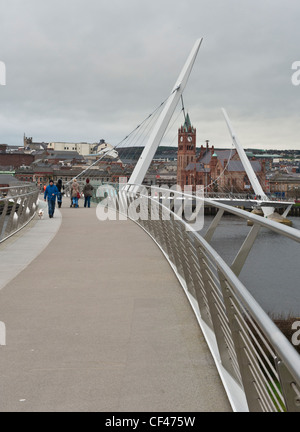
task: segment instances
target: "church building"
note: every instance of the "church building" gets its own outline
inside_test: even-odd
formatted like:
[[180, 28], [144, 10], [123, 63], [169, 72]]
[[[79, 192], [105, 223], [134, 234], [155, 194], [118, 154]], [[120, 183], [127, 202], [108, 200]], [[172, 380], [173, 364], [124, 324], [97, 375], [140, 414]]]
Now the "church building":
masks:
[[185, 122], [183, 126], [178, 130], [178, 142], [177, 165], [177, 183], [183, 191], [184, 186], [189, 184], [188, 172], [186, 170], [187, 167], [196, 162], [196, 130], [191, 124], [190, 119], [188, 113], [185, 118]]
[[[200, 152], [196, 152], [196, 129], [192, 126], [189, 115], [187, 113], [184, 125], [179, 128], [178, 133], [177, 179], [177, 183], [183, 191], [185, 185], [192, 186], [195, 192], [197, 185], [202, 185], [207, 193], [215, 192], [228, 193], [254, 193], [247, 175], [237, 153], [236, 149], [221, 149], [215, 150], [214, 146], [210, 147], [207, 139], [205, 147], [201, 145]], [[265, 170], [265, 161], [254, 160], [250, 160], [251, 165], [261, 184], [264, 190], [266, 181]]]

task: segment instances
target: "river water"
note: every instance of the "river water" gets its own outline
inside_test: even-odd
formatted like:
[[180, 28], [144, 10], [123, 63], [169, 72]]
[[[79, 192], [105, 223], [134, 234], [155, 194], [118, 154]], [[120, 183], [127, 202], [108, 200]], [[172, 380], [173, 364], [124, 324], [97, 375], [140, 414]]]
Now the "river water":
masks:
[[[284, 318], [289, 316], [300, 317], [300, 248], [299, 243], [263, 228], [261, 229], [239, 277], [242, 282], [265, 311], [273, 317], [279, 316]], [[230, 265], [244, 240], [251, 227], [247, 226], [246, 221], [230, 215], [222, 217], [220, 225], [216, 230], [213, 238], [211, 242], [212, 247], [217, 251], [228, 265]], [[289, 219], [293, 221], [293, 228], [300, 229], [300, 217], [290, 217]], [[208, 226], [213, 217], [205, 215], [205, 223], [204, 227]], [[204, 235], [205, 229], [199, 233]]]

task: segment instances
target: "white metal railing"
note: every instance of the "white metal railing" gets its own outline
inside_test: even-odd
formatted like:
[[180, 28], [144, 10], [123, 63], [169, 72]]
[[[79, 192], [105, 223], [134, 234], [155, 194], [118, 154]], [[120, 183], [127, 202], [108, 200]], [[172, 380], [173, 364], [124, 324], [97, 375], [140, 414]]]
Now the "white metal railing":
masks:
[[[250, 193], [228, 192], [206, 192], [205, 194], [205, 198], [218, 199], [239, 200], [251, 200], [255, 201], [260, 199], [260, 197], [258, 197], [254, 194]], [[290, 198], [281, 199], [277, 197], [273, 194], [268, 194], [267, 197], [268, 197], [268, 201], [279, 202], [294, 202], [294, 200]]]
[[26, 183], [15, 186], [0, 188], [0, 243], [2, 242], [20, 230], [33, 218], [36, 213], [39, 191], [35, 184], [29, 183]]
[[[131, 204], [138, 199], [139, 210], [143, 212], [143, 217], [139, 219], [133, 218], [153, 239], [161, 249], [181, 283], [193, 308], [215, 361], [234, 411], [300, 411], [300, 357], [297, 351], [256, 301], [238, 278], [240, 272], [261, 228], [265, 227], [296, 242], [300, 242], [300, 231], [242, 210], [213, 201], [202, 199], [202, 204], [211, 205], [219, 210], [203, 237], [198, 232], [190, 230], [190, 225], [183, 220], [182, 215], [172, 211], [172, 200], [166, 200], [167, 191], [157, 187], [157, 194], [151, 193], [143, 187], [133, 185], [111, 193], [112, 187], [108, 185], [106, 205], [116, 207], [119, 212], [126, 210], [129, 217]], [[230, 268], [209, 243], [225, 211], [247, 220], [254, 223]], [[182, 195], [182, 199], [194, 199], [195, 196]]]

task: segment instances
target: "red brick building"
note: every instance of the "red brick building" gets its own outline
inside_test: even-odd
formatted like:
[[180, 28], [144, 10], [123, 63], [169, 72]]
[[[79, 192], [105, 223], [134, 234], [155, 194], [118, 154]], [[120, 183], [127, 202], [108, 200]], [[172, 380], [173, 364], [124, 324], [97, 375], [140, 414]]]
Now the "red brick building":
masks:
[[[229, 192], [236, 193], [245, 192], [253, 193], [248, 177], [240, 160], [236, 150], [221, 149], [215, 150], [213, 145], [210, 149], [208, 140], [205, 147], [201, 146], [200, 153], [196, 155], [196, 130], [191, 124], [189, 116], [187, 114], [184, 125], [178, 130], [178, 148], [177, 171], [177, 183], [183, 190], [185, 185], [191, 185], [195, 191], [197, 185], [203, 185], [205, 192]], [[265, 184], [265, 161], [251, 160], [251, 165], [263, 188]]]
[[34, 160], [34, 156], [30, 154], [27, 154], [23, 152], [18, 152], [18, 151], [10, 153], [6, 151], [8, 146], [4, 144], [0, 145], [0, 166], [3, 167], [10, 167], [17, 168], [23, 165], [29, 166]]
[[188, 113], [186, 116], [184, 125], [179, 128], [178, 133], [178, 142], [177, 165], [177, 183], [183, 190], [184, 186], [190, 184], [188, 175], [186, 168], [192, 163], [196, 163], [196, 130], [191, 124], [190, 119]]

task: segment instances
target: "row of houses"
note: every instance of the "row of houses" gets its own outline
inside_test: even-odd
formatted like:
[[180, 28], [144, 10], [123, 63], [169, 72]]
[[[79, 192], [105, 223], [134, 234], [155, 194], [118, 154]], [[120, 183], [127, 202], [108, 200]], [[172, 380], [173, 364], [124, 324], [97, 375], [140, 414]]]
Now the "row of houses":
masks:
[[[61, 178], [65, 183], [71, 180], [99, 158], [98, 154], [101, 150], [113, 147], [101, 139], [99, 143], [90, 144], [86, 143], [42, 143], [34, 142], [31, 138], [27, 138], [24, 134], [24, 147], [10, 147], [6, 145], [0, 145], [0, 169], [4, 172], [9, 172], [13, 173], [15, 178], [21, 181], [35, 182], [41, 189], [48, 183], [50, 178], [57, 180]], [[109, 181], [113, 177], [115, 172], [123, 170], [121, 161], [111, 161], [108, 156], [98, 166], [92, 167], [89, 171], [89, 176], [93, 177], [95, 181]]]
[[[60, 178], [67, 183], [84, 171], [83, 180], [88, 177], [96, 182], [118, 182], [120, 177], [129, 179], [136, 162], [132, 155], [136, 153], [136, 149], [120, 149], [119, 158], [113, 159], [107, 157], [96, 163], [100, 150], [113, 147], [101, 139], [99, 143], [90, 144], [86, 143], [38, 143], [24, 136], [24, 146], [20, 148], [12, 148], [5, 145], [0, 145], [0, 170], [13, 173], [17, 180], [34, 182], [42, 189], [51, 177], [55, 182]], [[169, 187], [178, 184], [183, 188], [187, 185], [194, 187], [202, 184], [207, 192], [236, 192], [253, 193], [250, 183], [235, 149], [216, 149], [206, 141], [206, 145], [196, 148], [196, 131], [192, 126], [187, 115], [184, 125], [178, 130], [178, 148], [173, 158], [164, 159], [160, 157], [155, 157], [145, 177], [144, 183], [150, 185], [165, 185]], [[265, 159], [252, 153], [249, 157], [253, 169], [266, 193], [272, 194], [279, 198], [298, 198], [300, 189], [300, 175], [297, 167], [292, 167], [288, 170], [286, 166], [282, 164], [274, 170], [272, 166], [272, 158]]]
[[66, 151], [77, 152], [81, 156], [86, 156], [92, 154], [97, 154], [102, 149], [109, 145], [102, 139], [97, 143], [92, 143], [82, 142], [78, 143], [72, 142], [51, 142], [47, 143], [43, 142], [34, 142], [32, 137], [26, 137], [24, 133], [23, 144], [24, 152], [41, 151], [52, 151], [57, 152]]

